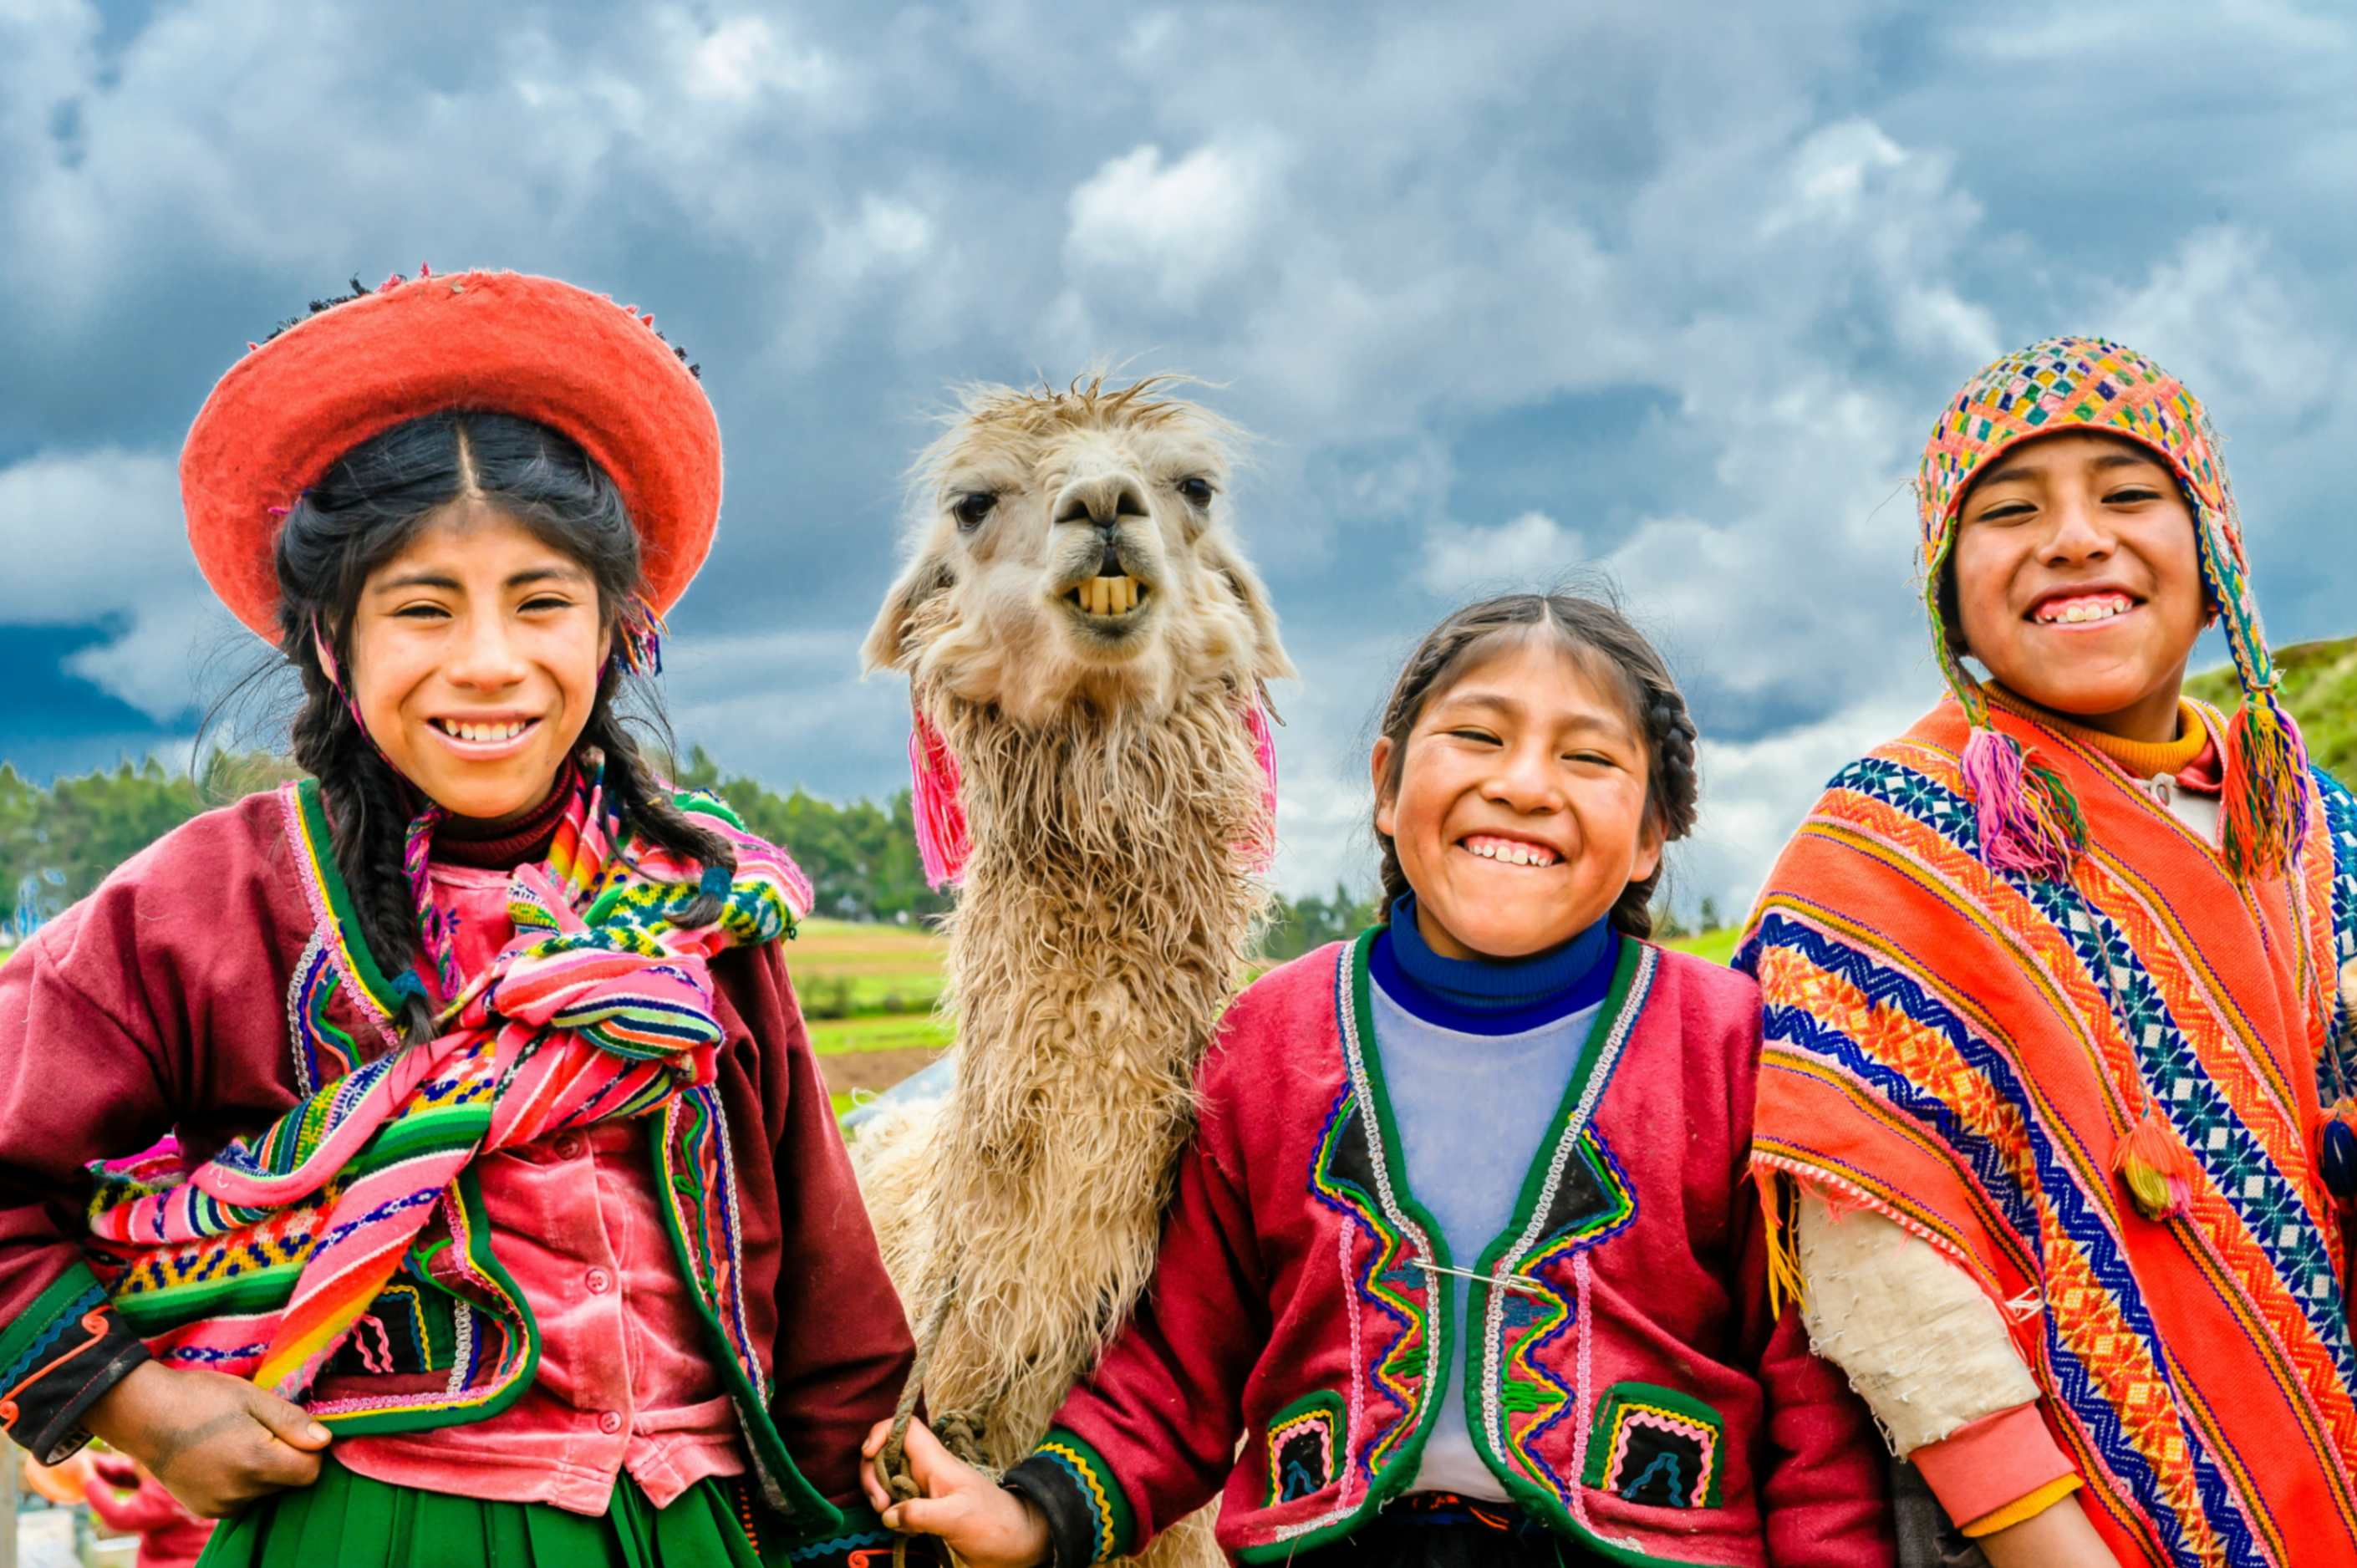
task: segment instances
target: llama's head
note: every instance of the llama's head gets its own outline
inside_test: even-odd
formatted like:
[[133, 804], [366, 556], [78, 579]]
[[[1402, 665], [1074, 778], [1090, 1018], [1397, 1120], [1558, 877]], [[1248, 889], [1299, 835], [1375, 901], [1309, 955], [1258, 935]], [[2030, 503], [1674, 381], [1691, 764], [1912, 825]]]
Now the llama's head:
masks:
[[1163, 713], [1185, 692], [1217, 684], [1249, 693], [1265, 680], [1292, 674], [1263, 587], [1224, 521], [1232, 426], [1189, 403], [1167, 394], [1168, 378], [1149, 378], [1114, 391], [1097, 379], [1058, 392], [988, 386], [965, 390], [957, 416], [915, 464], [917, 522], [912, 556], [889, 592], [862, 650], [866, 669], [905, 669], [920, 689], [939, 688], [973, 703], [994, 704], [1018, 725], [1046, 725], [1074, 703]]

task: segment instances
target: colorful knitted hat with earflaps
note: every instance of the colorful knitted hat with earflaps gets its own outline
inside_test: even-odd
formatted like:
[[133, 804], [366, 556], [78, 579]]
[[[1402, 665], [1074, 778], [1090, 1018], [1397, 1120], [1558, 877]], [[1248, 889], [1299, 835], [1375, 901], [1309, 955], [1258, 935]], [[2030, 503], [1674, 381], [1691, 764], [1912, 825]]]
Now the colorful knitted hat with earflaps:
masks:
[[2239, 517], [2213, 431], [2201, 403], [2176, 379], [2132, 349], [2097, 338], [2056, 338], [2001, 359], [1973, 378], [1946, 407], [1925, 448], [1918, 481], [1926, 596], [1936, 658], [1972, 725], [1962, 769], [1975, 805], [1983, 857], [1993, 869], [2063, 876], [2086, 843], [2084, 822], [2062, 779], [1992, 725], [1987, 696], [1962, 660], [1941, 611], [1941, 585], [1953, 547], [1963, 496], [1986, 462], [2019, 443], [2042, 435], [2082, 430], [2124, 437], [2151, 449], [2171, 467], [2194, 514], [2201, 570], [2212, 611], [2221, 618], [2243, 694], [2228, 729], [2221, 831], [2224, 859], [2238, 879], [2281, 875], [2298, 854], [2305, 831], [2308, 762], [2299, 731], [2276, 700], [2276, 676], [2248, 579]]

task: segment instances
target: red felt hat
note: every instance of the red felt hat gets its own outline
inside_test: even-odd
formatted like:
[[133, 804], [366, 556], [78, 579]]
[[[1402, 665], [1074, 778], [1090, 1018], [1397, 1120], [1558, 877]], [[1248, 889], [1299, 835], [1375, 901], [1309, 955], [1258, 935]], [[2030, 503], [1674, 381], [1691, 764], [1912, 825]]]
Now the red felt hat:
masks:
[[197, 416], [184, 446], [179, 471], [189, 540], [207, 582], [243, 624], [275, 643], [279, 594], [273, 556], [285, 513], [339, 456], [364, 440], [413, 418], [454, 407], [499, 411], [541, 422], [570, 436], [615, 481], [640, 537], [646, 599], [660, 615], [679, 599], [707, 555], [720, 507], [722, 467], [717, 420], [697, 380], [644, 316], [554, 278], [482, 271], [400, 280], [299, 322], [247, 354], [220, 380]]

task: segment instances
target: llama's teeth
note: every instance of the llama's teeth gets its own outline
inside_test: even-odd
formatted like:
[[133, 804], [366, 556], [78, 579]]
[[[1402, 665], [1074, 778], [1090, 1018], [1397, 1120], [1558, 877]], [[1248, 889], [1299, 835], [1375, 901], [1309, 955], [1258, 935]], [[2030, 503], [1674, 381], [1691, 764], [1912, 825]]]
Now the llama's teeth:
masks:
[[1125, 575], [1115, 579], [1115, 606], [1117, 613], [1126, 614], [1135, 607], [1135, 580]]
[[1092, 606], [1094, 613], [1101, 617], [1109, 616], [1112, 612], [1113, 583], [1112, 579], [1100, 576], [1092, 581]]

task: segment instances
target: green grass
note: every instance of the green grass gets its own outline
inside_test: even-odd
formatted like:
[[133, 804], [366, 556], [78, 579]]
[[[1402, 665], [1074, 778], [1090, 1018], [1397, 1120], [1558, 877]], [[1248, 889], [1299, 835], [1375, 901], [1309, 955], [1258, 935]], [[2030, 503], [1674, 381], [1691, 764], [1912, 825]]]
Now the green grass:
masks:
[[806, 1015], [814, 1020], [928, 1012], [941, 994], [944, 939], [925, 929], [814, 918], [804, 921], [786, 954]]
[[1667, 948], [1693, 954], [1720, 965], [1727, 964], [1733, 958], [1740, 933], [1739, 929], [1730, 927], [1671, 940], [1663, 944]]
[[816, 1020], [809, 1025], [813, 1050], [820, 1055], [917, 1048], [942, 1049], [952, 1044], [953, 1033], [948, 1022], [929, 1013], [866, 1016], [837, 1020]]

